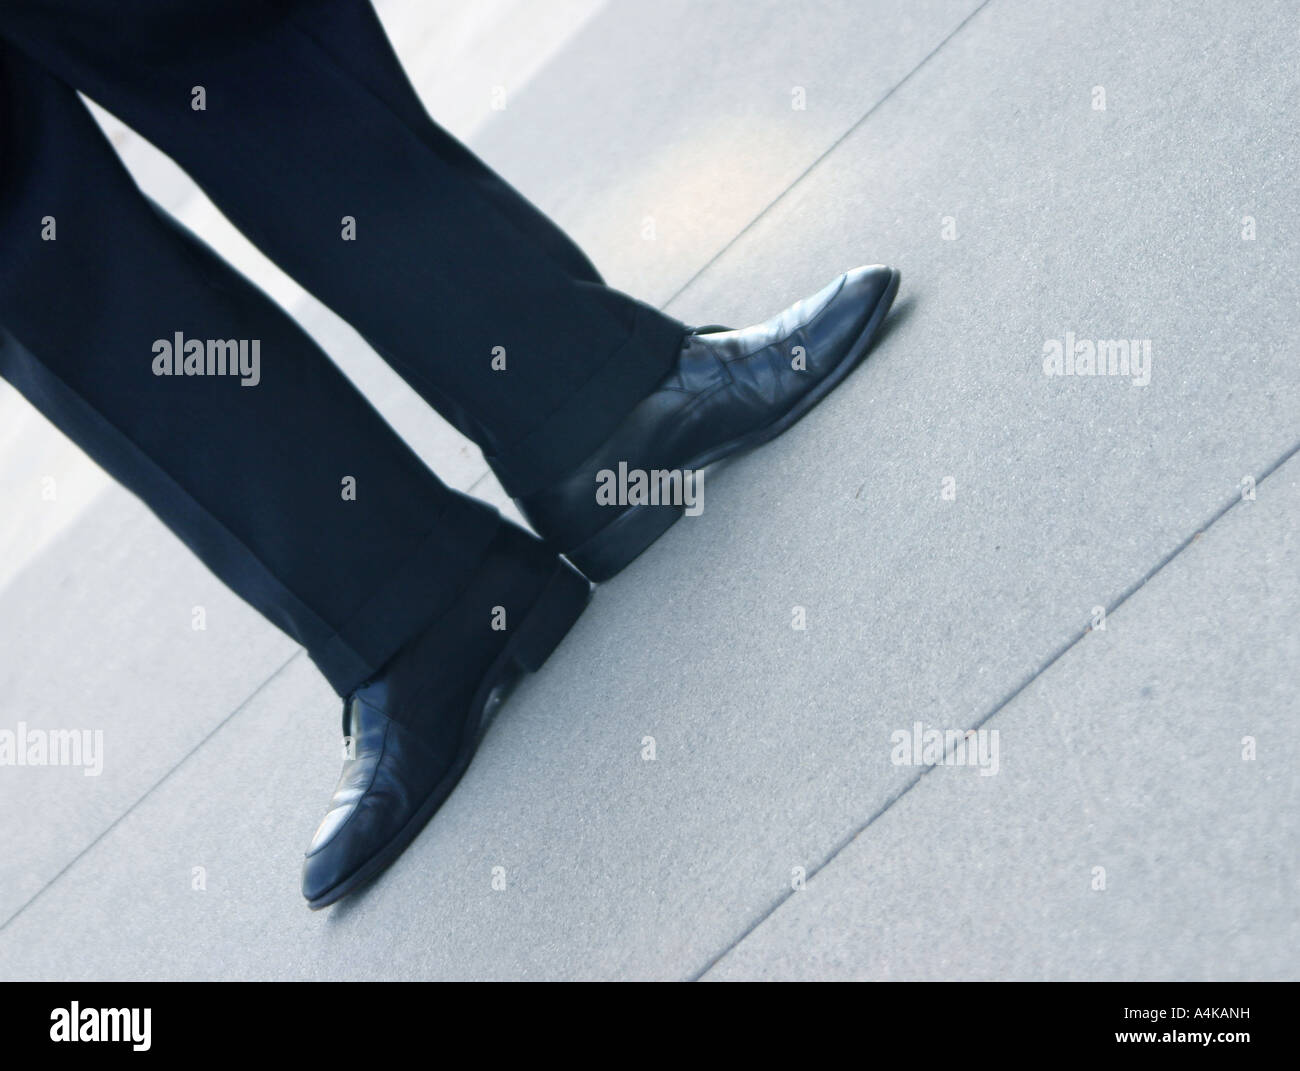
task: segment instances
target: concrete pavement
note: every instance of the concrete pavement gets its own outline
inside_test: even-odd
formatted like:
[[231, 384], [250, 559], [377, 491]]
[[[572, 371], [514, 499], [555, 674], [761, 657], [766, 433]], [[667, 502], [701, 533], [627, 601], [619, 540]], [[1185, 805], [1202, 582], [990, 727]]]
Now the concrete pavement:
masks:
[[[449, 804], [381, 882], [325, 914], [308, 913], [297, 890], [298, 862], [337, 773], [337, 701], [301, 653], [215, 582], [139, 504], [110, 487], [41, 536], [0, 596], [0, 723], [104, 728], [105, 771], [0, 768], [0, 805], [31, 818], [8, 826], [0, 878], [0, 976], [22, 978], [1295, 977], [1298, 947], [1296, 761], [1300, 380], [1296, 342], [1300, 74], [1277, 43], [1297, 30], [1290, 4], [1196, 5], [1017, 2], [558, 5], [545, 35], [508, 2], [456, 30], [457, 54], [409, 4], [381, 5], [430, 108], [581, 241], [612, 283], [693, 322], [754, 321], [858, 262], [894, 263], [905, 277], [893, 324], [868, 363], [787, 436], [709, 473], [706, 505], [606, 587], [546, 668], [514, 694]], [[285, 302], [449, 483], [503, 501], [477, 452], [437, 419], [350, 331], [226, 234], [221, 248]], [[936, 729], [1000, 731], [1000, 771], [897, 763], [896, 734], [918, 724]], [[1046, 375], [1053, 341], [1151, 355], [1117, 375]], [[40, 522], [39, 462], [14, 480], [18, 538]], [[181, 214], [210, 211], [172, 186]], [[207, 608], [208, 629], [189, 628], [194, 605]]]

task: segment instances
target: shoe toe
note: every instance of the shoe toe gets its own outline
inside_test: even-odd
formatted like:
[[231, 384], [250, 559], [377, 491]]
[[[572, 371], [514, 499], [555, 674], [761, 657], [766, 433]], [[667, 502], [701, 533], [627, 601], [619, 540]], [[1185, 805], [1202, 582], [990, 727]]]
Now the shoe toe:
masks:
[[815, 317], [808, 321], [801, 332], [807, 346], [809, 369], [818, 377], [831, 373], [845, 358], [858, 359], [864, 354], [869, 342], [866, 333], [873, 323], [878, 327], [896, 292], [900, 276], [896, 270], [882, 265], [872, 265], [853, 269], [839, 278], [836, 292]]
[[845, 282], [839, 298], [857, 305], [867, 312], [869, 318], [902, 275], [897, 270], [884, 265], [872, 265], [856, 268], [845, 274]]
[[328, 896], [358, 873], [396, 833], [401, 826], [401, 816], [385, 800], [385, 795], [368, 792], [351, 805], [331, 808], [319, 827], [304, 861], [302, 875], [302, 893], [313, 906], [323, 906], [333, 900]]
[[325, 906], [349, 891], [362, 871], [379, 871], [404, 845], [409, 825], [437, 783], [447, 765], [398, 724], [389, 723], [376, 747], [373, 742], [346, 766], [330, 808], [316, 830], [303, 862], [302, 893], [313, 908]]

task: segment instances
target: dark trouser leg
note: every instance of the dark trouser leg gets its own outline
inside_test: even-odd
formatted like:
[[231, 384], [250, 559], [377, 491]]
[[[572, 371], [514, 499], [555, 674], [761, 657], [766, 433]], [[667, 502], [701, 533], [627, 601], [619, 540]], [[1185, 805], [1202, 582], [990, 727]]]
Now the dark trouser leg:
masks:
[[297, 22], [340, 66], [385, 104], [409, 130], [470, 181], [490, 204], [577, 281], [603, 285], [604, 281], [583, 251], [562, 230], [462, 144], [431, 121], [394, 51], [369, 0], [325, 1], [302, 6]]
[[[449, 607], [477, 566], [501, 522], [494, 511], [441, 485], [307, 336], [265, 296], [143, 199], [73, 90], [0, 43], [0, 372], [103, 467], [144, 501], [220, 578], [306, 649], [342, 695], [379, 668], [409, 637]], [[172, 340], [177, 331], [187, 339], [256, 339], [260, 346], [260, 382], [246, 387], [233, 375], [159, 376], [153, 373], [155, 340]], [[356, 479], [355, 501], [342, 497], [344, 477]]]
[[[580, 462], [664, 376], [678, 354], [684, 325], [598, 282], [585, 258], [540, 214], [424, 115], [368, 6], [354, 0], [269, 4], [205, 0], [135, 0], [128, 13], [108, 0], [63, 0], [55, 19], [50, 0], [16, 0], [0, 14], [0, 32], [43, 65], [108, 108], [178, 161], [235, 223], [286, 271], [347, 320], [426, 398], [480, 446], [511, 494], [525, 495], [551, 483]], [[191, 109], [195, 86], [204, 87], [206, 110]], [[356, 240], [342, 238], [344, 216], [355, 219]], [[493, 356], [505, 353], [505, 371], [493, 369]]]

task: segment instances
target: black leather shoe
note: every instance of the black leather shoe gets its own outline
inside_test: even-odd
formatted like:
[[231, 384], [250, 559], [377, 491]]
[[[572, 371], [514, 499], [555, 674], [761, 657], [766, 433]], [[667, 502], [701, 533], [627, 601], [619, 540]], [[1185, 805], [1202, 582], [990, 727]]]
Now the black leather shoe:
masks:
[[307, 851], [302, 877], [302, 892], [313, 910], [331, 904], [383, 870], [404, 850], [447, 797], [465, 771], [494, 709], [517, 678], [540, 667], [582, 612], [590, 596], [591, 584], [537, 539], [505, 521], [478, 570], [448, 612], [398, 653], [378, 675], [357, 689], [344, 703], [344, 735], [352, 744], [328, 810]]
[[597, 485], [621, 470], [694, 472], [736, 452], [767, 442], [795, 423], [834, 388], [864, 357], [898, 290], [900, 272], [882, 265], [856, 268], [767, 322], [739, 330], [696, 328], [686, 336], [676, 367], [626, 418], [611, 437], [560, 482], [516, 502], [533, 527], [594, 581], [607, 580], [628, 564], [683, 515], [689, 502], [681, 498], [667, 505], [659, 494], [654, 503], [601, 504]]

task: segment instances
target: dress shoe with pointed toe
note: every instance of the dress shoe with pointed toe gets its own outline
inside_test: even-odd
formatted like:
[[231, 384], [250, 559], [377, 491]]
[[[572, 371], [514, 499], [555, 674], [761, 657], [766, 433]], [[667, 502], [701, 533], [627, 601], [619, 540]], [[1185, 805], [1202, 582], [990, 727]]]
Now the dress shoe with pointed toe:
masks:
[[302, 874], [302, 891], [312, 909], [324, 908], [373, 878], [397, 858], [447, 798], [467, 768], [492, 712], [519, 677], [540, 667], [580, 615], [590, 596], [591, 584], [539, 540], [504, 521], [484, 559], [448, 612], [398, 652], [379, 674], [356, 689], [344, 702], [345, 761], [338, 786], [307, 851]]
[[[595, 582], [607, 580], [631, 562], [687, 511], [693, 474], [707, 465], [772, 439], [795, 423], [840, 383], [866, 355], [898, 291], [900, 272], [880, 265], [855, 268], [766, 322], [738, 330], [713, 327], [695, 328], [686, 335], [676, 364], [666, 377], [578, 467], [550, 486], [515, 500], [534, 528]], [[606, 494], [627, 473], [642, 474], [639, 494]], [[661, 472], [669, 474], [664, 494], [645, 492]]]

